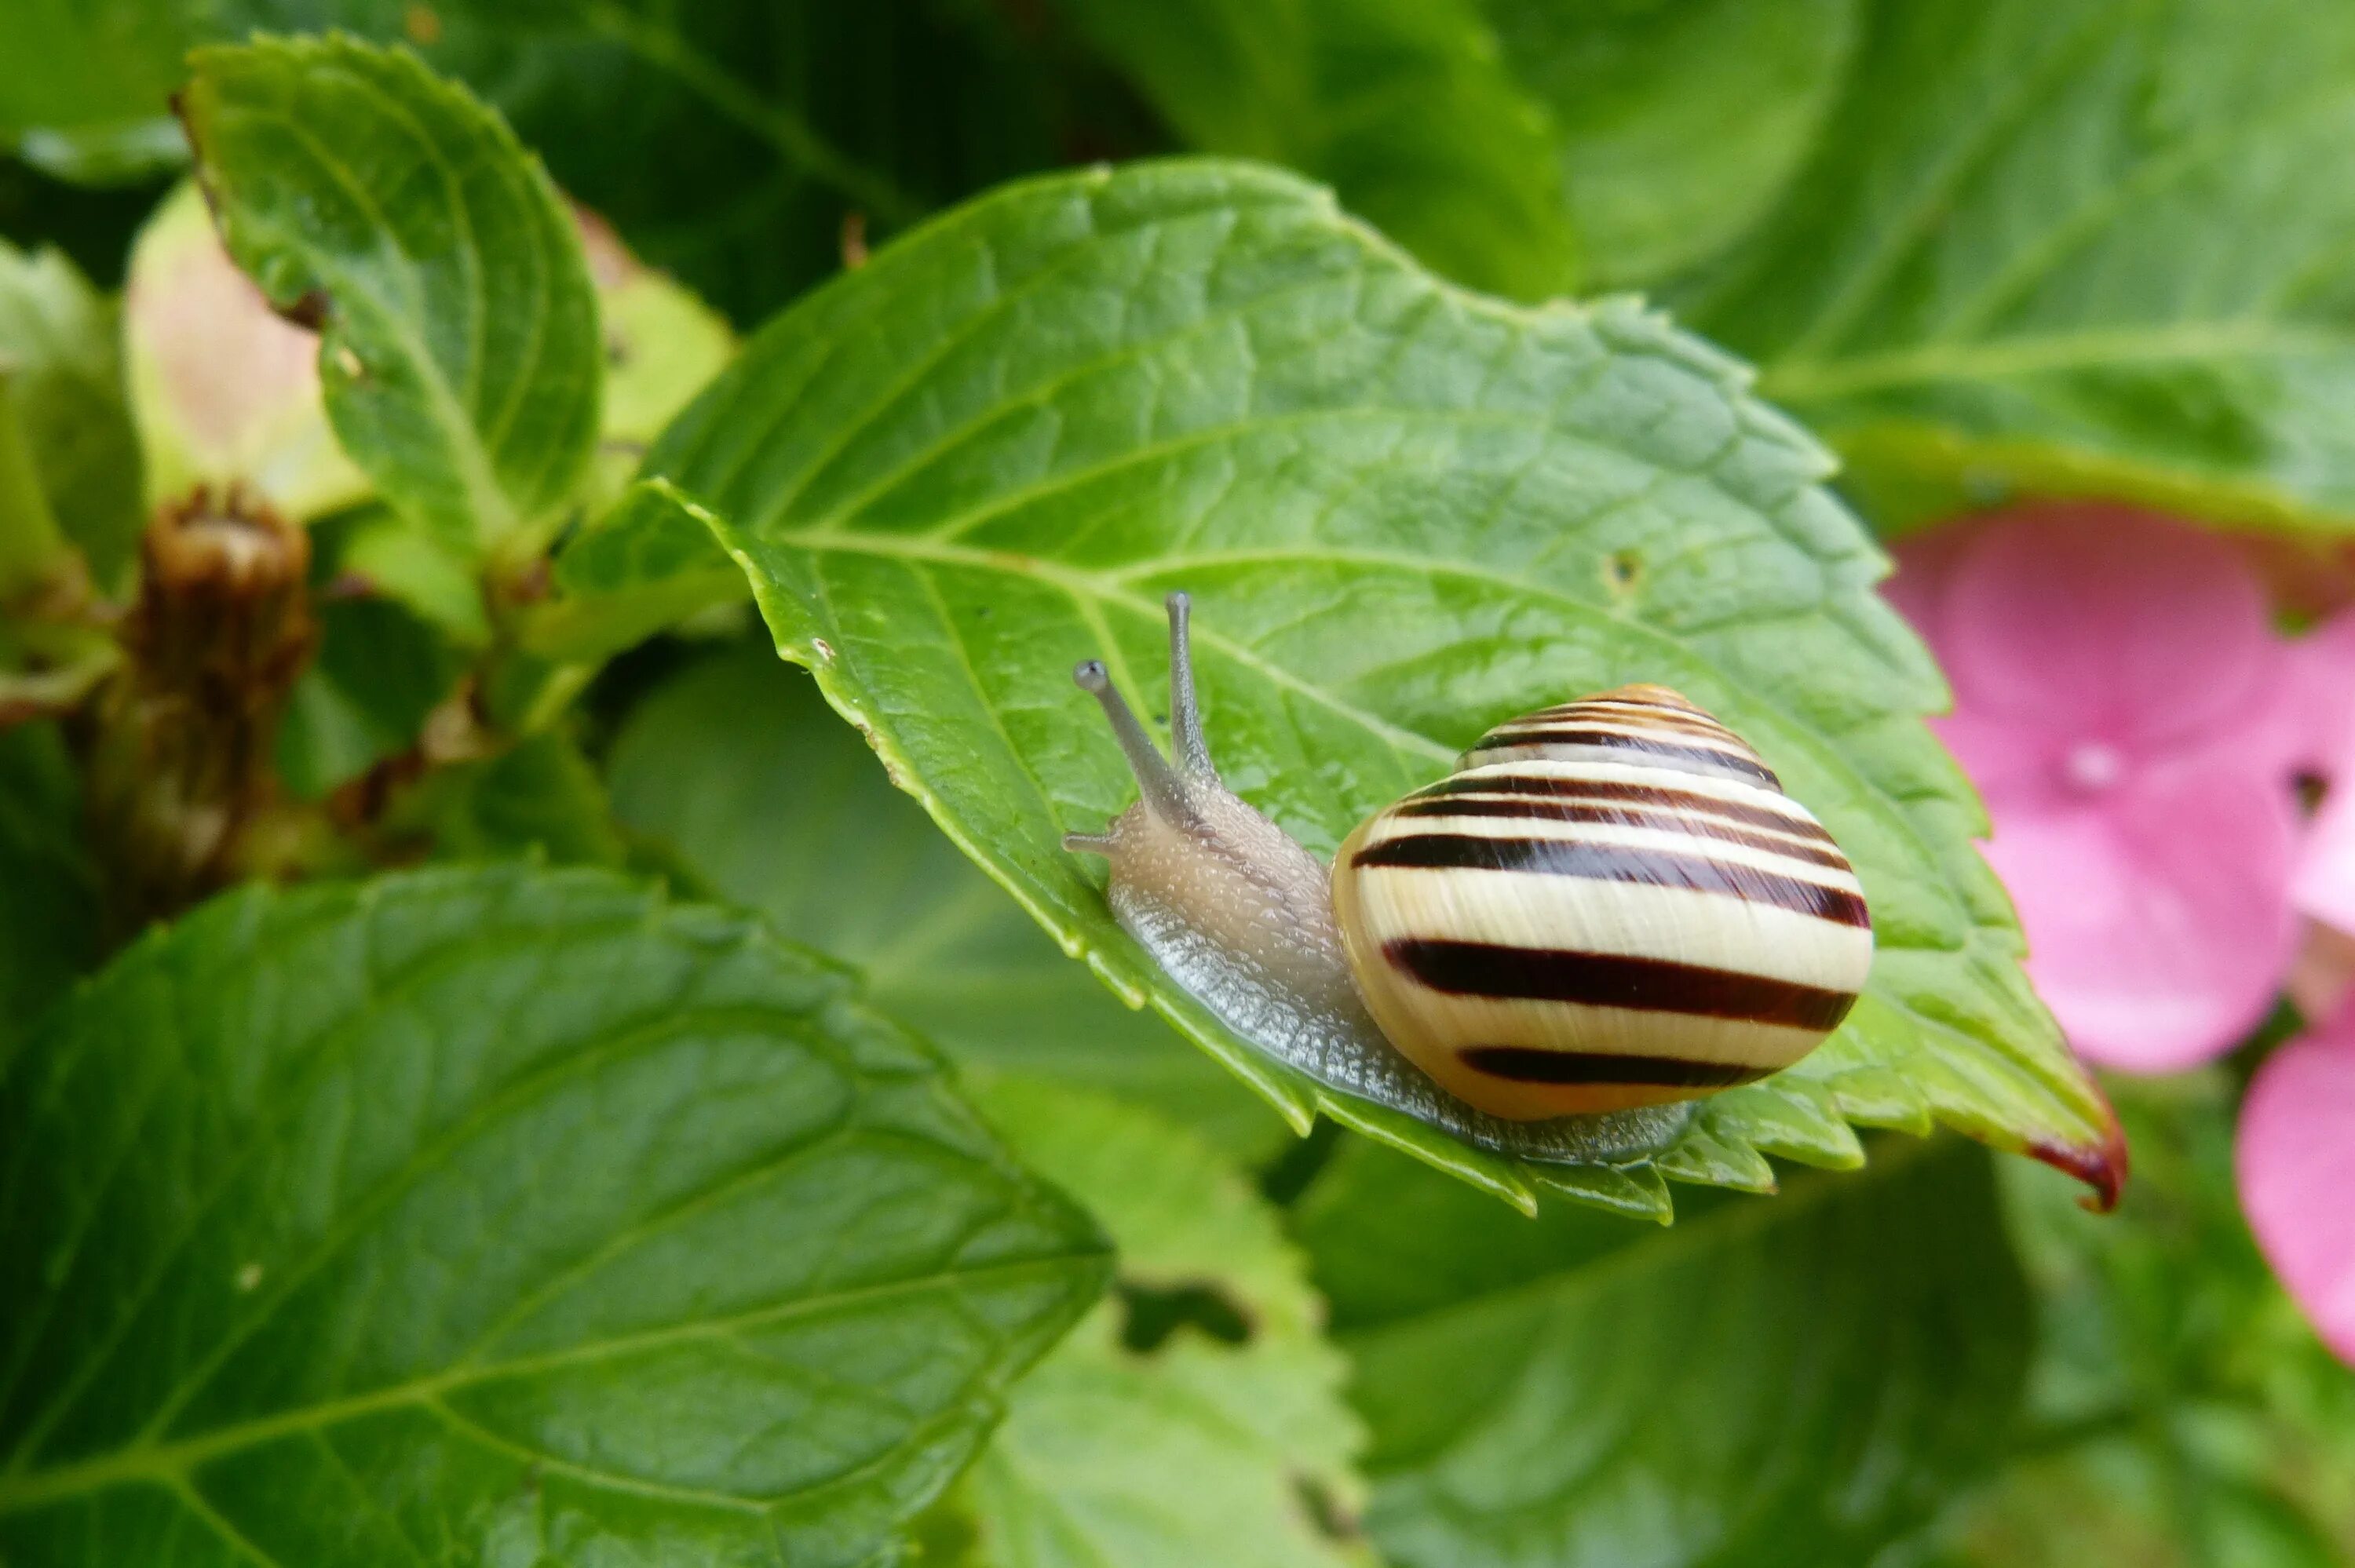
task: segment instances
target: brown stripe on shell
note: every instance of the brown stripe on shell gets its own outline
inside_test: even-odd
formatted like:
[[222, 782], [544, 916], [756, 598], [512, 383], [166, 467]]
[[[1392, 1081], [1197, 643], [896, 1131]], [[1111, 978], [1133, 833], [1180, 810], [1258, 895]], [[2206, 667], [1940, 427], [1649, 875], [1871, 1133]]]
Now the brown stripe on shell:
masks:
[[1869, 927], [1865, 901], [1857, 894], [1807, 880], [1700, 855], [1562, 839], [1492, 837], [1433, 832], [1402, 835], [1359, 848], [1351, 858], [1353, 867], [1477, 870], [1562, 876], [1689, 889], [1767, 905], [1847, 926]]
[[1834, 842], [1828, 832], [1809, 820], [1773, 810], [1698, 793], [1618, 780], [1590, 780], [1538, 774], [1487, 773], [1452, 777], [1415, 792], [1409, 800], [1496, 794], [1557, 799], [1567, 801], [1619, 802], [1679, 812], [1709, 815], [1753, 827], [1763, 828], [1828, 845]]
[[1593, 728], [1547, 727], [1516, 732], [1494, 741], [1485, 740], [1466, 754], [1466, 767], [1487, 766], [1481, 759], [1489, 753], [1536, 749], [1551, 746], [1589, 747], [1606, 752], [1625, 751], [1633, 760], [1716, 768], [1780, 790], [1780, 779], [1748, 749], [1721, 749], [1705, 746], [1683, 746], [1638, 736]]
[[1764, 976], [1653, 958], [1561, 949], [1531, 948], [1463, 940], [1406, 938], [1384, 943], [1383, 956], [1395, 969], [1433, 990], [1458, 995], [1573, 1003], [1587, 1006], [1725, 1019], [1828, 1033], [1845, 1018], [1856, 1001], [1854, 994]]
[[1464, 1065], [1490, 1076], [1524, 1084], [1655, 1086], [1683, 1088], [1724, 1088], [1753, 1083], [1770, 1075], [1776, 1069], [1656, 1055], [1572, 1053], [1538, 1047], [1476, 1044], [1455, 1053]]
[[1420, 818], [1472, 818], [1578, 823], [1674, 832], [1760, 850], [1834, 870], [1852, 871], [1851, 863], [1838, 850], [1733, 827], [1702, 813], [1649, 810], [1633, 807], [1511, 798], [1491, 799], [1460, 796], [1432, 799], [1409, 799], [1394, 808], [1394, 816]]

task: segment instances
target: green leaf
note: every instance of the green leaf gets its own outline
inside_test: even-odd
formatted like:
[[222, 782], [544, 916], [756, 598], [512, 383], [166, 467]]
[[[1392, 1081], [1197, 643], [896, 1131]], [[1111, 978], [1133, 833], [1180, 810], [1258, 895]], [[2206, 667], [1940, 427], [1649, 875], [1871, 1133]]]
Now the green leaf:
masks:
[[0, 726], [0, 887], [6, 891], [0, 898], [0, 1064], [46, 1006], [100, 957], [101, 931], [97, 877], [82, 842], [82, 809], [73, 766], [55, 726], [43, 723]]
[[2174, 1568], [2222, 1563], [2336, 1565], [2355, 1555], [2355, 1372], [2334, 1358], [2293, 1306], [2255, 1245], [2237, 1199], [2233, 1160], [2240, 1075], [2222, 1067], [2157, 1080], [2113, 1080], [2112, 1088], [2136, 1154], [2136, 1178], [2116, 1214], [2094, 1219], [2078, 1211], [2049, 1171], [2006, 1171], [2006, 1205], [2039, 1306], [2040, 1341], [2024, 1412], [2003, 1474], [1953, 1509], [1936, 1530], [1940, 1563], [2051, 1568], [2109, 1560]]
[[1005, 1385], [1097, 1297], [1102, 1247], [1084, 1218], [1017, 1167], [946, 1091], [931, 1052], [858, 1003], [842, 972], [718, 910], [668, 906], [610, 875], [506, 867], [230, 895], [134, 947], [19, 1050], [0, 1090], [6, 1161], [0, 1181], [0, 1554], [16, 1563], [456, 1562], [807, 1564], [864, 1563], [951, 1478], [987, 1431]]
[[545, 174], [497, 117], [460, 89], [437, 80], [411, 56], [332, 37], [197, 50], [181, 107], [228, 248], [278, 307], [322, 316], [319, 366], [330, 418], [342, 445], [390, 503], [451, 545], [528, 556], [548, 539], [585, 472], [598, 429], [602, 356], [594, 298], [574, 227]]
[[1807, 155], [1838, 90], [1856, 39], [1859, 0], [1620, 0], [1611, 5], [1563, 5], [1550, 0], [1479, 0], [1513, 75], [1551, 111], [1562, 194], [1593, 282], [1614, 286], [1648, 285], [1710, 257], [1764, 217]]
[[1763, 363], [1765, 390], [1835, 440], [1880, 511], [1897, 523], [2024, 491], [2120, 498], [2231, 523], [2343, 529], [2355, 524], [2355, 442], [2342, 411], [2355, 392], [2355, 304], [2344, 260], [2355, 240], [2355, 180], [2341, 152], [2355, 131], [2355, 11], [2328, 0], [2192, 0], [2169, 5], [2091, 0], [1873, 0], [1845, 89], [1809, 165], [1772, 222], [1680, 306], [1694, 325]]
[[[1573, 1213], [1540, 1227], [1464, 1212], [1454, 1233], [1412, 1227], [1423, 1266], [1398, 1288], [1358, 1286], [1342, 1344], [1359, 1364], [1355, 1395], [1374, 1433], [1368, 1531], [1396, 1567], [1692, 1568], [1865, 1563], [1987, 1467], [2017, 1403], [2030, 1348], [2028, 1297], [2005, 1236], [1987, 1157], [1963, 1144], [1891, 1148], [1861, 1177], [1816, 1180], [1773, 1204], [1727, 1198], [1665, 1237]], [[1369, 1150], [1333, 1168], [1304, 1201], [1303, 1233], [1319, 1266], [1355, 1266], [1365, 1232], [1399, 1235], [1398, 1190], [1444, 1185]], [[1465, 1206], [1443, 1190], [1406, 1200], [1422, 1222]]]
[[[1119, 1282], [1131, 1302], [1107, 1301], [1013, 1392], [1006, 1421], [971, 1472], [960, 1499], [976, 1540], [964, 1561], [974, 1568], [1338, 1568], [1365, 1559], [1311, 1516], [1311, 1498], [1330, 1512], [1354, 1513], [1364, 1489], [1351, 1467], [1364, 1430], [1341, 1398], [1347, 1363], [1322, 1335], [1322, 1305], [1306, 1281], [1305, 1261], [1247, 1181], [1191, 1136], [1138, 1108], [1067, 1086], [999, 1079], [980, 1093], [980, 1107], [1026, 1162], [1067, 1190], [1084, 1192], [1120, 1251]], [[1184, 1291], [1211, 1297], [1239, 1338], [1225, 1340], [1183, 1321], [1158, 1345], [1138, 1348], [1139, 1296]]]
[[[138, 449], [125, 408], [116, 338], [116, 313], [59, 251], [46, 249], [27, 255], [0, 240], [0, 424], [13, 425], [39, 494], [13, 501], [0, 494], [0, 527], [7, 530], [6, 552], [12, 561], [23, 553], [19, 531], [40, 524], [15, 514], [17, 507], [45, 503], [52, 533], [80, 550], [94, 581], [112, 589], [129, 568], [143, 519]], [[0, 581], [0, 595], [19, 586]]]
[[526, 646], [550, 660], [598, 663], [660, 630], [746, 597], [744, 573], [715, 542], [716, 518], [664, 480], [657, 478], [632, 483], [609, 508], [565, 542], [552, 569], [558, 598], [533, 607], [522, 625]]
[[[249, 19], [289, 30], [346, 29], [380, 42], [410, 42], [432, 66], [498, 106], [527, 144], [540, 150], [563, 187], [613, 221], [640, 252], [742, 321], [757, 321], [842, 265], [845, 218], [856, 213], [875, 233], [906, 225], [932, 207], [1008, 175], [1061, 161], [1071, 136], [1071, 83], [1050, 73], [1028, 28], [986, 6], [939, 0], [850, 6], [815, 0], [708, 0], [689, 7], [647, 0], [551, 0], [524, 7], [498, 0], [437, 0], [422, 29], [407, 0], [242, 0]], [[216, 37], [241, 37], [240, 20], [223, 16]]]
[[[1798, 429], [1745, 396], [1740, 368], [1626, 301], [1525, 312], [1439, 285], [1305, 184], [1248, 165], [1184, 162], [1039, 180], [976, 204], [898, 244], [768, 327], [648, 459], [720, 520], [784, 657], [805, 665], [944, 831], [1123, 996], [1150, 1002], [1304, 1127], [1318, 1109], [1531, 1206], [1540, 1184], [1637, 1213], [1666, 1213], [1662, 1175], [1759, 1183], [1758, 1148], [1832, 1164], [1861, 1159], [1843, 1118], [1926, 1129], [1933, 1117], [2008, 1148], [2030, 1148], [2115, 1181], [2107, 1113], [2019, 973], [2017, 924], [1969, 839], [1986, 826], [1978, 803], [1915, 715], [1945, 699], [1928, 655], [1871, 589], [1884, 558], [1817, 484], [1828, 461]], [[1209, 740], [1229, 781], [1313, 851], [1327, 854], [1365, 813], [1444, 774], [1466, 742], [1508, 715], [1635, 679], [1674, 684], [1745, 735], [1839, 838], [1865, 879], [1881, 944], [1871, 988], [1841, 1033], [1795, 1071], [1715, 1099], [1691, 1121], [1704, 1141], [1598, 1170], [1518, 1167], [1280, 1068], [1167, 980], [1108, 914], [1098, 863], [1061, 851], [1062, 832], [1096, 829], [1134, 798], [1116, 750], [1067, 672], [1099, 652], [1151, 714], [1164, 694], [1162, 594], [1193, 591]], [[710, 570], [665, 512], [636, 591]]]
[[604, 788], [576, 746], [560, 735], [544, 731], [527, 736], [493, 756], [437, 769], [388, 817], [387, 830], [395, 836], [416, 835], [439, 857], [476, 860], [527, 856], [562, 863], [621, 868], [631, 863], [631, 847], [614, 822]]
[[615, 813], [627, 826], [665, 844], [708, 885], [764, 916], [781, 936], [818, 946], [860, 969], [878, 1001], [973, 1068], [1046, 1075], [1152, 1104], [1241, 1157], [1265, 1152], [1282, 1128], [1264, 1106], [1153, 1016], [1121, 1006], [940, 834], [916, 804], [892, 789], [871, 752], [826, 708], [814, 683], [762, 649], [744, 648], [696, 663], [634, 708], [612, 748], [608, 777]]
[[491, 641], [492, 632], [483, 584], [474, 575], [468, 556], [412, 527], [396, 514], [378, 506], [368, 506], [336, 517], [322, 531], [335, 534], [336, 569], [365, 583], [371, 591], [394, 600], [462, 646], [478, 648]]
[[[868, 5], [828, 0], [557, 0], [526, 8], [499, 0], [447, 0], [435, 8], [444, 25], [427, 58], [498, 102], [529, 144], [541, 150], [565, 188], [611, 219], [638, 252], [743, 323], [756, 323], [842, 266], [845, 223], [854, 214], [878, 237], [998, 180], [1064, 161], [1082, 138], [1065, 102], [1074, 90], [1053, 73], [1019, 17], [968, 0], [896, 0]], [[370, 29], [389, 34], [400, 6], [334, 0], [336, 12], [388, 18]]]
[[193, 7], [140, 0], [14, 0], [0, 11], [0, 58], [12, 68], [0, 72], [0, 148], [11, 148], [27, 163], [60, 178], [101, 184], [138, 178], [183, 160], [186, 147], [168, 107], [196, 23]]
[[582, 231], [597, 291], [606, 370], [597, 469], [601, 493], [616, 497], [625, 488], [647, 446], [735, 353], [735, 337], [725, 320], [672, 279], [639, 263], [602, 224], [584, 218]]
[[1505, 70], [1496, 40], [1469, 0], [1058, 0], [1080, 28], [1125, 71], [1188, 143], [1204, 151], [1282, 162], [1336, 186], [1343, 202], [1442, 273], [1472, 286], [1532, 301], [1565, 291], [1574, 281], [1578, 246], [1551, 164], [1553, 132], [1544, 111]]
[[281, 781], [299, 800], [318, 800], [379, 762], [415, 745], [429, 714], [454, 692], [464, 661], [431, 627], [389, 599], [330, 599], [314, 608], [321, 637], [314, 661], [295, 684], [274, 754]]

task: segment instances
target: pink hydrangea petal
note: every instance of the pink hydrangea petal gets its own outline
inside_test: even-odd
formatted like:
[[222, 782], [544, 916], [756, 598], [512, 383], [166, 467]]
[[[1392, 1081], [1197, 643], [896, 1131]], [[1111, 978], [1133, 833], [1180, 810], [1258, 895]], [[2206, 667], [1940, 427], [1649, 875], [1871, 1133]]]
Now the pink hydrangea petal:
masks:
[[2355, 770], [2355, 609], [2341, 612], [2291, 645], [2289, 707], [2297, 736], [2293, 766], [2330, 779]]
[[2305, 835], [2290, 892], [2293, 906], [2311, 918], [2346, 933], [2355, 934], [2355, 758], [2349, 758]]
[[1940, 606], [1941, 648], [1960, 707], [2080, 737], [2098, 737], [2139, 749], [2163, 749], [2177, 738], [2246, 720], [2251, 697], [2283, 677], [2286, 648], [2269, 624], [2262, 588], [2245, 560], [2222, 541], [2191, 527], [2115, 506], [2073, 504], [2023, 509], [1988, 522], [1953, 570]]
[[2242, 1108], [2235, 1151], [2236, 1174], [2244, 1212], [2264, 1255], [2326, 1343], [2342, 1359], [2355, 1363], [2355, 1217], [2350, 1217], [2350, 1198], [2355, 1198], [2355, 1020], [2300, 1037], [2275, 1053], [2258, 1069]]
[[2023, 810], [1996, 800], [1996, 832], [1987, 854], [2018, 905], [2030, 942], [2029, 974], [2081, 1054], [2107, 1066], [2145, 1073], [2181, 1070], [2227, 1051], [2265, 1015], [2294, 950], [2298, 928], [2286, 899], [2296, 825], [2289, 793], [2262, 779], [2206, 768], [2147, 773], [2081, 804], [2056, 810]]
[[2008, 810], [2035, 813], [2066, 809], [2080, 799], [2066, 789], [2060, 764], [2067, 747], [2065, 739], [2037, 728], [1973, 710], [1965, 710], [1928, 722], [1992, 810], [1998, 800]]

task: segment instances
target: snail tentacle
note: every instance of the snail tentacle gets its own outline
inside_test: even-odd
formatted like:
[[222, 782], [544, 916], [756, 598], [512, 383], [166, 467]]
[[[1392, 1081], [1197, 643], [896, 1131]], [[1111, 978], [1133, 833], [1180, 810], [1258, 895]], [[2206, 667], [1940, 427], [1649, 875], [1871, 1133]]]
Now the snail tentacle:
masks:
[[1190, 647], [1190, 597], [1182, 590], [1168, 593], [1165, 602], [1168, 619], [1170, 655], [1170, 726], [1174, 760], [1179, 770], [1189, 777], [1216, 783], [1218, 775], [1208, 748], [1201, 722]]
[[1157, 819], [1173, 823], [1188, 821], [1195, 814], [1188, 799], [1188, 781], [1160, 753], [1114, 683], [1101, 660], [1088, 660], [1075, 666], [1073, 683], [1094, 696], [1104, 712], [1146, 807]]

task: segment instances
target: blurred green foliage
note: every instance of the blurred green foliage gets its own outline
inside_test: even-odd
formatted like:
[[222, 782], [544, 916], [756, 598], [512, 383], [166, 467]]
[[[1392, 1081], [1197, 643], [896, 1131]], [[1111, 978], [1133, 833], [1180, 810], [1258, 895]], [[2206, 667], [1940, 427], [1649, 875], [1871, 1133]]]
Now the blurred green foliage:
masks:
[[[2083, 1213], [2075, 1181], [1955, 1137], [2099, 1165], [2104, 1112], [2019, 976], [2017, 924], [1971, 849], [1979, 807], [1920, 726], [1938, 673], [1874, 594], [1880, 533], [2013, 494], [2104, 494], [2329, 549], [2355, 514], [2345, 406], [2355, 379], [2355, 20], [2338, 0], [19, 0], [0, 11], [0, 1555], [14, 1568], [145, 1563], [809, 1564], [1949, 1568], [2313, 1568], [2355, 1561], [2355, 1376], [2327, 1354], [2264, 1267], [2234, 1202], [2231, 1144], [2245, 1075], [2283, 1031], [2179, 1080], [2108, 1084], [2136, 1167], [2116, 1214]], [[1220, 1033], [1131, 951], [1055, 837], [1116, 810], [1129, 788], [1062, 671], [1103, 652], [1158, 707], [1159, 592], [1198, 594], [1210, 733], [1231, 783], [1319, 851], [1497, 716], [1623, 679], [1673, 679], [1738, 723], [1856, 853], [1881, 926], [1873, 995], [1808, 1065], [1573, 1167], [1520, 1167], [1322, 1089]], [[178, 474], [123, 350], [125, 260], [193, 172], [239, 264], [323, 340], [321, 408], [368, 493], [308, 516], [296, 665], [269, 694], [264, 790], [223, 792], [217, 757], [154, 746], [254, 696], [147, 712], [125, 699], [166, 574], [133, 575], [141, 474]], [[90, 758], [145, 755], [150, 816], [230, 838], [248, 882], [144, 935], [124, 931]], [[224, 486], [217, 546], [249, 566], [269, 535]]]

